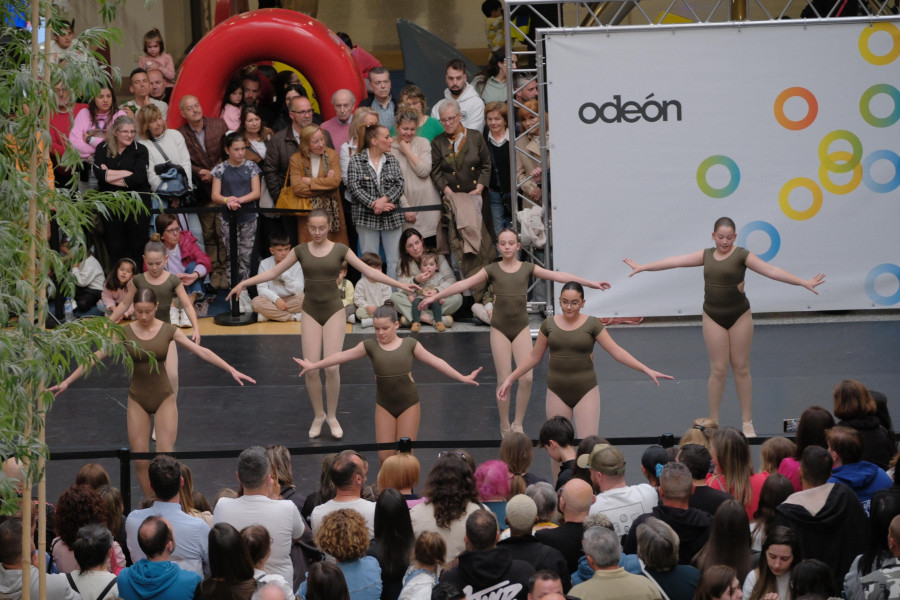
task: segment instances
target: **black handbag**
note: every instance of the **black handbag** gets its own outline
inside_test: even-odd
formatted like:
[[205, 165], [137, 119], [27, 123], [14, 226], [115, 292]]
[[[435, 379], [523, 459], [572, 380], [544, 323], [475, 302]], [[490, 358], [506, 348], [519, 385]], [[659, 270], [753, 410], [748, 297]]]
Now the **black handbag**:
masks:
[[154, 166], [155, 174], [160, 177], [161, 181], [155, 192], [159, 196], [180, 198], [182, 207], [188, 205], [192, 198], [190, 180], [182, 167], [171, 162], [166, 154], [155, 140], [151, 140], [166, 162]]

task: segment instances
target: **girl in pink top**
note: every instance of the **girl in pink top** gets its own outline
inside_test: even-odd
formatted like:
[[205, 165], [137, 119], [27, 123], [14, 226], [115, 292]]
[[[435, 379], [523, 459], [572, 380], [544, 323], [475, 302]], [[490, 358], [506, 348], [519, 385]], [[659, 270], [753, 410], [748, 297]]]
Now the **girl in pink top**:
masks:
[[145, 34], [143, 39], [144, 47], [144, 54], [139, 58], [138, 63], [139, 67], [146, 70], [152, 67], [160, 70], [166, 82], [166, 87], [170, 88], [174, 86], [176, 75], [174, 64], [172, 56], [164, 51], [164, 42], [158, 28], [153, 28]]
[[[110, 272], [105, 281], [101, 297], [107, 316], [115, 310], [116, 306], [124, 300], [127, 293], [128, 284], [135, 274], [136, 266], [133, 260], [127, 257], [120, 259], [114, 268]], [[130, 318], [134, 311], [133, 304], [125, 313], [125, 318]]]

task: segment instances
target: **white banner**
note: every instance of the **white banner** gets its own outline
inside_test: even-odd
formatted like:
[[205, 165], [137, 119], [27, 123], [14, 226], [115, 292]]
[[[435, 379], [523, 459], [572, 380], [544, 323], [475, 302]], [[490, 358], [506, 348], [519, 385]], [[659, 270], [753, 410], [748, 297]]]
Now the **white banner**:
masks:
[[632, 27], [550, 32], [546, 37], [554, 260], [557, 269], [613, 283], [610, 292], [589, 292], [587, 312], [602, 315], [700, 315], [704, 286], [701, 268], [642, 273], [630, 279], [623, 257], [645, 263], [710, 247], [714, 220], [727, 215], [737, 222], [738, 243], [767, 261], [805, 279], [821, 272], [828, 275], [817, 296], [804, 289], [773, 281], [747, 270], [746, 290], [754, 312], [887, 308], [900, 307], [900, 29], [897, 21], [845, 21], [824, 23], [791, 21], [747, 24]]

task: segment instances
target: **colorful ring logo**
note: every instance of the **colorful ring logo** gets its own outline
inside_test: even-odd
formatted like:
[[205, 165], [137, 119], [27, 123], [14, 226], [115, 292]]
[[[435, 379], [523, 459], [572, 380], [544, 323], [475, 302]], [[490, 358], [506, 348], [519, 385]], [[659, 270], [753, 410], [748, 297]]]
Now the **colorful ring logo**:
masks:
[[749, 234], [757, 231], [761, 231], [767, 234], [770, 240], [770, 245], [768, 249], [765, 253], [757, 253], [757, 256], [763, 261], [768, 262], [776, 256], [780, 249], [780, 236], [776, 228], [768, 222], [759, 220], [747, 223], [740, 231], [736, 240], [736, 244], [742, 247], [746, 247]]
[[[818, 156], [821, 164], [829, 171], [836, 173], [847, 173], [854, 169], [859, 163], [863, 155], [863, 150], [861, 142], [857, 136], [851, 132], [846, 130], [836, 130], [826, 134], [820, 144], [818, 150]], [[838, 140], [843, 140], [849, 143], [852, 149], [852, 155], [850, 159], [845, 162], [841, 163], [834, 162], [830, 157], [829, 149], [832, 143]]]
[[890, 306], [900, 302], [900, 289], [891, 296], [884, 296], [878, 293], [875, 289], [875, 282], [878, 277], [885, 274], [894, 276], [900, 284], [900, 267], [894, 264], [888, 263], [883, 263], [875, 267], [868, 273], [865, 283], [865, 291], [869, 298], [876, 304], [883, 306]]
[[[876, 23], [865, 27], [859, 38], [858, 45], [861, 56], [868, 62], [877, 66], [882, 66], [888, 64], [896, 59], [900, 54], [900, 30], [893, 23]], [[886, 55], [875, 55], [869, 48], [869, 40], [875, 32], [884, 32], [889, 34], [892, 39], [892, 46]]]
[[[884, 128], [892, 125], [900, 119], [900, 92], [893, 86], [886, 84], [876, 84], [867, 89], [861, 97], [859, 105], [861, 115], [868, 124], [874, 127]], [[895, 107], [889, 116], [882, 118], [877, 117], [872, 114], [870, 107], [871, 101], [875, 96], [881, 94], [885, 94], [891, 97]]]
[[[798, 177], [787, 182], [782, 188], [779, 194], [779, 205], [786, 216], [794, 220], [801, 221], [810, 219], [818, 213], [822, 206], [823, 202], [823, 194], [820, 188], [813, 180], [803, 177]], [[801, 211], [794, 209], [790, 204], [789, 194], [798, 187], [802, 187], [808, 189], [812, 194], [812, 201], [811, 205], [808, 209]]]
[[[777, 97], [774, 103], [773, 110], [776, 121], [786, 129], [796, 131], [804, 129], [810, 125], [816, 119], [818, 111], [818, 105], [815, 97], [808, 89], [801, 87], [792, 87], [784, 90]], [[805, 117], [797, 121], [789, 119], [784, 112], [784, 106], [787, 100], [793, 97], [799, 97], [806, 101], [808, 109]]]
[[[724, 198], [732, 194], [737, 188], [740, 182], [740, 171], [735, 161], [728, 157], [723, 155], [713, 155], [702, 161], [698, 168], [696, 177], [698, 186], [703, 193], [710, 197], [718, 199]], [[710, 185], [707, 180], [707, 174], [710, 168], [717, 165], [721, 165], [727, 168], [730, 173], [730, 180], [728, 184], [721, 188], [715, 188]]]
[[[874, 151], [867, 156], [863, 162], [864, 173], [863, 182], [872, 191], [878, 193], [888, 193], [900, 186], [900, 156], [896, 153], [889, 150], [884, 149]], [[880, 183], [874, 180], [871, 173], [871, 166], [879, 160], [887, 160], [894, 166], [894, 175], [891, 180], [885, 183]]]
[[[832, 194], [839, 195], [847, 194], [853, 191], [857, 188], [863, 177], [863, 168], [861, 164], [857, 164], [853, 170], [853, 174], [849, 182], [842, 184], [837, 184], [831, 181], [829, 172], [825, 164], [821, 164], [819, 170], [819, 175], [820, 181], [823, 187]], [[833, 160], [843, 160], [848, 161], [853, 157], [851, 153], [844, 151], [837, 151], [830, 155]]]

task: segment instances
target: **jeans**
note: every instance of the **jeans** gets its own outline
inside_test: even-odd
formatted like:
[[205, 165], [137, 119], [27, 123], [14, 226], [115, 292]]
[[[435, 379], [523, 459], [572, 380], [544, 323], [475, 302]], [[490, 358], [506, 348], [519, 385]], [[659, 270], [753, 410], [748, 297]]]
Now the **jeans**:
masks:
[[[196, 293], [198, 300], [204, 298], [203, 284], [204, 278], [200, 277], [192, 284], [185, 286], [185, 290], [188, 295]], [[197, 264], [194, 260], [185, 266], [185, 274], [194, 274]]]
[[511, 194], [507, 193], [501, 193], [491, 189], [486, 189], [485, 194], [489, 203], [495, 235], [498, 235], [503, 229], [511, 226], [510, 209]]
[[387, 265], [387, 276], [396, 279], [399, 259], [399, 244], [402, 233], [402, 228], [382, 230], [371, 229], [365, 227], [357, 226], [357, 230], [360, 248], [360, 254], [367, 252], [371, 252], [376, 254], [380, 254], [380, 247], [383, 247]]

